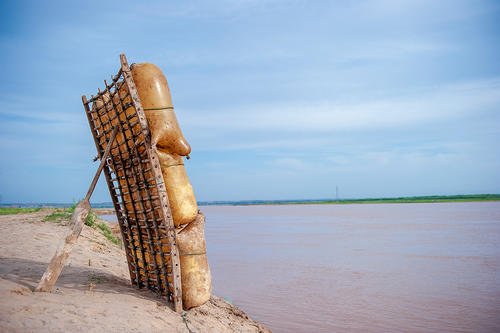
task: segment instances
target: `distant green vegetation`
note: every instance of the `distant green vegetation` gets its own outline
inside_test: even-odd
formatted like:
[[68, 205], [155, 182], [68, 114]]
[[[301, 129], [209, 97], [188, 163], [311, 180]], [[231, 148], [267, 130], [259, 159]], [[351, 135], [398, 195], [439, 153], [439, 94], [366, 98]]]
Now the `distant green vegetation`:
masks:
[[39, 211], [42, 208], [38, 208], [12, 207], [0, 207], [0, 215], [9, 215], [23, 213], [30, 213]]
[[445, 202], [466, 202], [489, 201], [500, 201], [500, 194], [481, 194], [479, 195], [469, 195], [433, 196], [422, 196], [406, 197], [384, 198], [375, 198], [353, 199], [332, 200], [328, 200], [317, 203], [328, 204], [340, 204], [363, 203], [422, 203]]
[[300, 204], [367, 204], [390, 203], [422, 203], [445, 202], [464, 202], [487, 201], [500, 201], [500, 194], [478, 194], [476, 195], [460, 195], [440, 196], [442, 195], [426, 196], [400, 197], [386, 198], [373, 198], [351, 199], [337, 199], [299, 200], [259, 200], [237, 201], [200, 202], [199, 205], [277, 205]]

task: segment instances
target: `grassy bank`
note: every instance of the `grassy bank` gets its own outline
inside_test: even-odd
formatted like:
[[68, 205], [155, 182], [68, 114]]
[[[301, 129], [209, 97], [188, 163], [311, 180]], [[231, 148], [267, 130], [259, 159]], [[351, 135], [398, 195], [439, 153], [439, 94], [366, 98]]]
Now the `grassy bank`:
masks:
[[[121, 240], [116, 237], [107, 223], [99, 218], [98, 217], [93, 210], [91, 210], [85, 222], [86, 225], [100, 231], [108, 240], [117, 245], [120, 245]], [[48, 210], [47, 214], [43, 219], [44, 222], [61, 223], [69, 223], [76, 206], [74, 203], [71, 207], [65, 208], [57, 208]], [[20, 207], [0, 207], [0, 215], [8, 215], [37, 212], [41, 210], [41, 208]]]
[[100, 230], [103, 235], [110, 241], [116, 245], [121, 245], [121, 240], [116, 237], [115, 236], [112, 231], [108, 224], [97, 216], [94, 211], [91, 210], [85, 222], [86, 225], [95, 229]]

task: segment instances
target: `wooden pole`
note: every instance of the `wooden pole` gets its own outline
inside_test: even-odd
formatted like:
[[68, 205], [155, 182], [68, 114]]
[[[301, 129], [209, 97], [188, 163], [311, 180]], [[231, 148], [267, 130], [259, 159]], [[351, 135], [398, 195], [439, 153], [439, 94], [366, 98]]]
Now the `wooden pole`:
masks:
[[93, 179], [85, 198], [79, 202], [74, 211], [71, 220], [72, 227], [67, 233], [64, 239], [59, 245], [39, 283], [35, 290], [38, 292], [50, 292], [52, 291], [57, 280], [60, 275], [65, 264], [82, 230], [84, 222], [89, 214], [90, 208], [90, 198], [94, 190], [100, 175], [105, 164], [117, 133], [118, 128], [116, 125], [112, 132], [99, 166]]

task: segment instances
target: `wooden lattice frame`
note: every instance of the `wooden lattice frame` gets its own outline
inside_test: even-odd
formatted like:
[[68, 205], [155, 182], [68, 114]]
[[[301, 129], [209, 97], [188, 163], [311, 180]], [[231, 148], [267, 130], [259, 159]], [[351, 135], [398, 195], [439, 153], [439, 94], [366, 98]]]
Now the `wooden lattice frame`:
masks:
[[182, 311], [181, 277], [176, 235], [164, 182], [158, 158], [156, 148], [151, 145], [149, 128], [126, 57], [120, 54], [121, 67], [117, 75], [113, 76], [110, 84], [104, 81], [105, 89], [90, 97], [81, 96], [97, 150], [99, 159], [104, 152], [114, 127], [118, 127], [117, 136], [113, 143], [104, 171], [106, 179], [118, 219], [123, 240], [132, 283], [140, 288], [148, 288], [171, 300], [177, 313]]

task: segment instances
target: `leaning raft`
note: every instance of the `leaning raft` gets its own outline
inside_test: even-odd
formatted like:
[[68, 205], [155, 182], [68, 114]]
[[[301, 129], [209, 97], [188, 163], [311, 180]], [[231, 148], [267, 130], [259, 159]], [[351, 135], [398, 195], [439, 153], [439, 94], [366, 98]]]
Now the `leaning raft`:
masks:
[[[82, 99], [97, 150], [98, 158], [102, 157], [109, 142], [111, 142], [111, 149], [104, 168], [104, 173], [118, 219], [123, 240], [132, 284], [140, 288], [147, 288], [161, 295], [167, 300], [173, 303], [175, 311], [179, 312], [183, 310], [179, 251], [176, 241], [176, 233], [156, 148], [152, 146], [150, 132], [143, 108], [126, 58], [124, 54], [120, 55], [121, 67], [117, 74], [111, 78], [111, 82], [104, 81], [105, 87], [96, 94], [89, 97], [83, 96]], [[116, 139], [110, 141], [114, 128], [117, 128]]]

